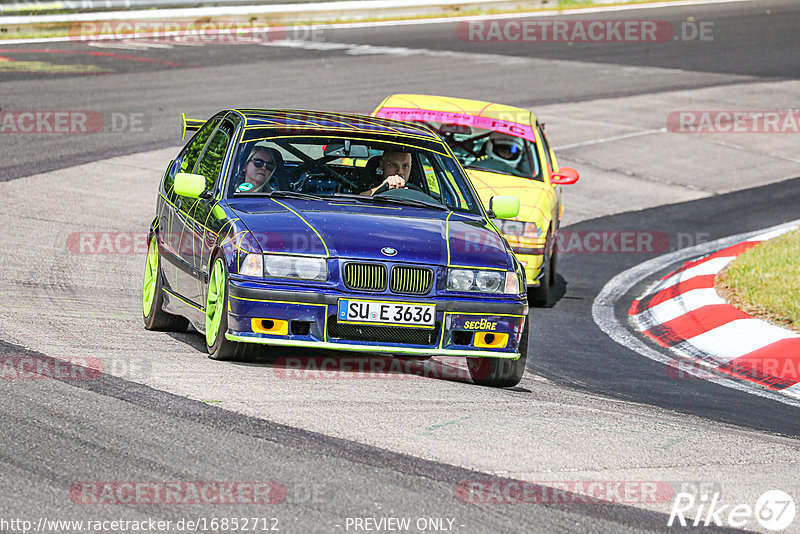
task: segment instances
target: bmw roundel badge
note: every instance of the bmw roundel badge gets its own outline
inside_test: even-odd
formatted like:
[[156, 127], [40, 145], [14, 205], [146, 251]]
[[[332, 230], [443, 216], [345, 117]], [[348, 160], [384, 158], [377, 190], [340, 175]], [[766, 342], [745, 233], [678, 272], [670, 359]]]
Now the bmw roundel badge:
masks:
[[389, 247], [385, 247], [381, 249], [381, 253], [387, 256], [394, 256], [397, 254], [397, 250], [393, 248]]

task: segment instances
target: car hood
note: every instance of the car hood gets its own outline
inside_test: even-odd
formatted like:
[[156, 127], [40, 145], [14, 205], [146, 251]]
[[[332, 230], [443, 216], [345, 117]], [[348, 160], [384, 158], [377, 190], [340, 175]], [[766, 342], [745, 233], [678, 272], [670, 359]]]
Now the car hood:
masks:
[[[479, 216], [413, 207], [377, 206], [357, 203], [330, 201], [311, 201], [291, 199], [238, 199], [229, 201], [229, 205], [254, 236], [264, 252], [284, 252], [328, 255], [341, 258], [419, 263], [429, 265], [457, 265], [508, 269], [509, 265], [509, 254], [506, 242], [489, 223]], [[381, 251], [385, 249], [394, 249], [396, 254], [389, 256]]]

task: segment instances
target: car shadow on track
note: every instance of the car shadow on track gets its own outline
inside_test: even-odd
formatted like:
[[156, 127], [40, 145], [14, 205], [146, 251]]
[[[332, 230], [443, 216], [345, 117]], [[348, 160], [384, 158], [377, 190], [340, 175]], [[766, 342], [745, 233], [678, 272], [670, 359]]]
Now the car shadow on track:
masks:
[[[347, 380], [400, 380], [433, 379], [472, 384], [472, 380], [464, 358], [452, 357], [432, 357], [424, 358], [396, 356], [374, 353], [343, 353], [338, 351], [269, 346], [256, 346], [252, 356], [245, 361], [218, 362], [222, 365], [261, 367], [271, 370], [278, 379]], [[186, 332], [167, 334], [172, 338], [190, 346], [198, 352], [198, 356], [207, 356], [204, 338], [199, 332], [190, 326]]]
[[567, 281], [562, 275], [557, 273], [555, 282], [551, 290], [551, 294], [550, 299], [546, 307], [552, 307], [565, 296], [567, 288]]
[[[546, 305], [534, 306], [537, 308], [551, 308], [566, 295], [567, 283], [565, 279], [562, 275], [557, 273], [555, 282], [551, 288], [548, 301]], [[529, 296], [529, 306], [534, 307], [531, 301]]]
[[343, 380], [402, 380], [435, 379], [466, 383], [473, 383], [464, 358], [446, 357], [423, 358], [390, 356], [379, 354], [368, 354], [362, 353], [348, 354], [337, 351], [324, 351], [296, 350], [271, 347], [261, 347], [258, 359], [248, 362], [238, 363], [242, 365], [269, 367], [278, 379]]

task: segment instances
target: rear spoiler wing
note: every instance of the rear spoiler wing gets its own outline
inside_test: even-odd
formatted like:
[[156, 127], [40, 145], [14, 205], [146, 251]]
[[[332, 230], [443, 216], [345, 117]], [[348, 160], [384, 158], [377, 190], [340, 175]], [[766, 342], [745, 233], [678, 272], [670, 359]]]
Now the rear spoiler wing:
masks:
[[198, 119], [188, 119], [185, 114], [186, 113], [181, 113], [182, 123], [182, 140], [185, 140], [186, 132], [189, 131], [193, 132], [199, 130], [206, 122], [206, 120]]

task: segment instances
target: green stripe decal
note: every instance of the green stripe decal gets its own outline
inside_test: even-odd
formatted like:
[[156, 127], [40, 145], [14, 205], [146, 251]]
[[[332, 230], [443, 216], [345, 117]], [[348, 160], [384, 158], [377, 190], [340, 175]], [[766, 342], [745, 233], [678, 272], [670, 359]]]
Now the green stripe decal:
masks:
[[313, 225], [312, 225], [304, 218], [298, 213], [290, 207], [283, 203], [275, 199], [270, 199], [274, 202], [280, 205], [294, 214], [299, 218], [317, 235], [326, 251], [326, 255], [330, 258], [330, 252], [325, 241]]

